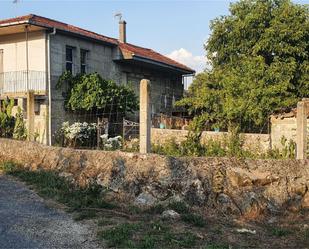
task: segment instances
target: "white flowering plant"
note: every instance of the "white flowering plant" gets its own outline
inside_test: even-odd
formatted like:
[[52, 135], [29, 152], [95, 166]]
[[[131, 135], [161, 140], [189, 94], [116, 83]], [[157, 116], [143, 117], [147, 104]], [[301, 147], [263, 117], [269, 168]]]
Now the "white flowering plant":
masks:
[[96, 145], [96, 139], [97, 127], [96, 123], [89, 123], [85, 122], [81, 123], [82, 122], [76, 122], [70, 125], [70, 123], [68, 122], [64, 122], [60, 130], [60, 133], [63, 137], [63, 142], [64, 146], [72, 147], [76, 147], [91, 146]]
[[111, 137], [109, 139], [107, 134], [105, 134], [100, 136], [101, 142], [100, 140], [101, 146], [101, 148], [104, 150], [117, 150], [121, 148], [122, 146], [122, 138], [121, 136]]

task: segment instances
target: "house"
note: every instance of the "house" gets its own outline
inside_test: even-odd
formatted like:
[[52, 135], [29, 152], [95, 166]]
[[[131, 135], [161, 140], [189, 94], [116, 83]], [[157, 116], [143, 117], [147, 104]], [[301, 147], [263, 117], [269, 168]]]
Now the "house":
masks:
[[[183, 94], [183, 78], [196, 72], [192, 69], [152, 50], [127, 43], [126, 34], [126, 21], [119, 21], [119, 39], [112, 38], [41, 16], [31, 14], [28, 15], [4, 20], [0, 20], [0, 96], [2, 100], [8, 97], [15, 99], [16, 105], [20, 106], [24, 111], [28, 128], [37, 135], [40, 142], [46, 144], [53, 144], [53, 136], [64, 121], [75, 120], [65, 110], [63, 91], [55, 86], [59, 78], [65, 71], [70, 71], [74, 74], [97, 72], [104, 78], [112, 80], [118, 84], [131, 84], [138, 95], [140, 80], [144, 78], [150, 79], [152, 83], [152, 113], [172, 113], [172, 102], [180, 98]], [[32, 108], [31, 101], [35, 102]]]

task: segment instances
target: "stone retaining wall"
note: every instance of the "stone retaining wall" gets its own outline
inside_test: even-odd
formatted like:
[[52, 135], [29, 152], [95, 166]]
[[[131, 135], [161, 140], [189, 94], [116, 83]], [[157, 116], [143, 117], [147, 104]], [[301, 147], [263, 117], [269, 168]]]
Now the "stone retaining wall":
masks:
[[[267, 152], [271, 147], [270, 139], [270, 135], [267, 134], [242, 133], [241, 136], [244, 142], [244, 149], [248, 149], [248, 150], [256, 152], [263, 153]], [[178, 143], [185, 141], [189, 131], [187, 130], [164, 129], [152, 128], [151, 131], [151, 137], [152, 143], [157, 144], [163, 144], [172, 139]], [[228, 136], [228, 132], [218, 132], [206, 131], [202, 133], [202, 137], [201, 140], [203, 144], [210, 140], [219, 141], [225, 141]]]
[[78, 150], [67, 148], [49, 147], [35, 143], [26, 142], [4, 139], [0, 139], [0, 161], [13, 161], [23, 165], [31, 170], [43, 169], [48, 170], [57, 170], [63, 176], [82, 186], [96, 183], [109, 189], [112, 197], [143, 205], [150, 205], [161, 202], [162, 203], [173, 200], [182, 200], [192, 205], [209, 208], [215, 208], [219, 211], [253, 218], [270, 213], [277, 213], [287, 209], [293, 211], [297, 211], [303, 208], [309, 208], [309, 160], [244, 160], [232, 158], [174, 158], [151, 154], [147, 154]]

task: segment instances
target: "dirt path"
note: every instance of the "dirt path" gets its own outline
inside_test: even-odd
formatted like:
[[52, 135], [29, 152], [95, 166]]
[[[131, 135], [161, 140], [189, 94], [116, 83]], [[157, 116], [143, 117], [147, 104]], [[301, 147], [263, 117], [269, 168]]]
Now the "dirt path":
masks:
[[100, 248], [95, 240], [93, 233], [88, 225], [83, 224], [73, 221], [69, 214], [57, 209], [47, 206], [42, 199], [23, 184], [8, 176], [0, 175], [0, 249], [7, 249], [12, 248], [21, 249], [19, 248], [27, 249], [42, 248], [46, 249], [53, 248], [72, 248], [76, 249], [81, 248], [85, 249]]

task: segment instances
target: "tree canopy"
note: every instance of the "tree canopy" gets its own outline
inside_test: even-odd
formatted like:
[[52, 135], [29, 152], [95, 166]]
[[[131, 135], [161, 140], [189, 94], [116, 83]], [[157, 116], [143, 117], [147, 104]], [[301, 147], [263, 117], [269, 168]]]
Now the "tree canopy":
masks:
[[302, 98], [309, 96], [309, 10], [308, 6], [295, 4], [288, 0], [243, 0], [230, 4], [230, 14], [216, 19], [211, 22], [211, 35], [205, 47], [211, 69], [198, 75], [190, 87], [188, 96], [179, 102], [178, 105], [187, 106], [191, 112], [195, 113], [219, 127], [226, 127], [237, 124], [243, 130], [261, 130], [267, 121], [270, 114], [276, 111], [293, 106]]

